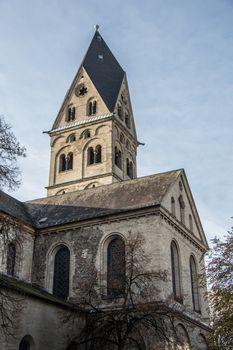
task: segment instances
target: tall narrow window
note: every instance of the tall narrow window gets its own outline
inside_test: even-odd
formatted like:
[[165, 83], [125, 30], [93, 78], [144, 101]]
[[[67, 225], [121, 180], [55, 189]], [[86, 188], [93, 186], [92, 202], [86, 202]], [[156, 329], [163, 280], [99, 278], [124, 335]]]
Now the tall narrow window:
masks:
[[96, 114], [97, 110], [97, 104], [96, 100], [93, 100], [89, 102], [88, 107], [88, 114], [89, 116], [94, 115]]
[[97, 145], [95, 149], [95, 155], [94, 153], [95, 159], [95, 163], [101, 163], [102, 159], [102, 149], [100, 145]]
[[7, 274], [13, 276], [14, 276], [15, 272], [15, 268], [16, 252], [16, 247], [14, 243], [10, 243], [8, 244], [7, 257]]
[[126, 164], [126, 170], [127, 176], [131, 178], [132, 180], [133, 178], [133, 164], [131, 160], [130, 162], [128, 158], [127, 157]]
[[190, 270], [191, 284], [192, 300], [193, 304], [193, 308], [195, 311], [200, 312], [199, 295], [198, 281], [198, 277], [196, 263], [192, 255], [190, 258]]
[[107, 250], [107, 292], [108, 296], [113, 297], [118, 297], [123, 295], [125, 291], [125, 246], [124, 241], [120, 238], [116, 236], [109, 244]]
[[179, 301], [181, 301], [182, 296], [181, 289], [180, 270], [179, 258], [178, 249], [176, 243], [173, 241], [172, 240], [171, 247], [171, 263], [172, 279], [172, 283], [174, 298]]
[[65, 154], [61, 154], [59, 160], [59, 171], [61, 172], [66, 170], [66, 158]]
[[181, 194], [179, 198], [180, 214], [180, 219], [181, 223], [185, 224], [185, 204], [182, 196]]
[[73, 153], [71, 152], [67, 155], [66, 160], [66, 170], [72, 170], [73, 168]]
[[120, 119], [122, 120], [122, 116], [123, 118], [122, 113], [122, 108], [121, 104], [118, 104], [117, 112]]
[[68, 299], [67, 298], [69, 294], [69, 281], [70, 259], [70, 253], [68, 248], [64, 246], [62, 246], [57, 252], [55, 256], [54, 263], [54, 271], [53, 294], [61, 298], [66, 299]]
[[126, 112], [125, 115], [125, 123], [128, 128], [130, 128], [130, 120], [128, 112]]
[[93, 147], [89, 147], [88, 150], [88, 165], [94, 164], [94, 151]]
[[171, 197], [171, 211], [173, 216], [176, 216], [175, 205], [175, 201], [174, 197]]
[[72, 107], [70, 106], [67, 111], [67, 119], [66, 117], [67, 122], [69, 122], [75, 120], [75, 117], [76, 111], [75, 107]]
[[193, 221], [192, 216], [193, 215], [189, 214], [189, 227], [190, 231], [194, 232], [193, 231]]
[[115, 163], [121, 170], [122, 166], [122, 155], [120, 149], [119, 151], [117, 147], [115, 147]]

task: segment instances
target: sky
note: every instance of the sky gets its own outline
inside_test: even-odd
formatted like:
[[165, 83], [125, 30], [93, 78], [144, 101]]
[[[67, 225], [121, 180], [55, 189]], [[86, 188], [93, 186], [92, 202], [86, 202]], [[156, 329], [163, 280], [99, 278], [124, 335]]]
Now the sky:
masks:
[[19, 189], [9, 194], [22, 201], [46, 196], [50, 155], [49, 136], [41, 132], [50, 130], [66, 93], [77, 71], [94, 33], [94, 25], [99, 24], [101, 34], [127, 74], [139, 141], [146, 144], [138, 148], [138, 177], [181, 168], [185, 169], [205, 232], [209, 241], [216, 235], [223, 236], [232, 225], [233, 207], [233, 27], [233, 0], [143, 0], [94, 1], [64, 0], [0, 0], [0, 113], [12, 125], [13, 131], [22, 145], [27, 147], [27, 158], [20, 160], [20, 167], [22, 171], [22, 184]]

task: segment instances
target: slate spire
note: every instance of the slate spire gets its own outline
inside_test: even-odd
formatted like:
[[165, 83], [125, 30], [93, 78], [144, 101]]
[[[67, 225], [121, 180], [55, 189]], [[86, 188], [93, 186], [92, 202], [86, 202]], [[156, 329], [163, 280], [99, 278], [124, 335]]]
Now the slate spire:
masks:
[[85, 56], [82, 64], [93, 83], [101, 96], [110, 112], [114, 111], [115, 106], [120, 89], [125, 73], [100, 34], [97, 28], [93, 38]]

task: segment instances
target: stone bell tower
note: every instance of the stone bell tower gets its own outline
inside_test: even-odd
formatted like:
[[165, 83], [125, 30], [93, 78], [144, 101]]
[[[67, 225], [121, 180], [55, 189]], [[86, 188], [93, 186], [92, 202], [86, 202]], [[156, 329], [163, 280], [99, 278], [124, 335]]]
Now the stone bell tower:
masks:
[[137, 177], [136, 159], [137, 147], [137, 138], [126, 75], [97, 29], [81, 65], [67, 93], [51, 130], [49, 134], [51, 138], [51, 154], [48, 196], [59, 194], [76, 190], [81, 190]]

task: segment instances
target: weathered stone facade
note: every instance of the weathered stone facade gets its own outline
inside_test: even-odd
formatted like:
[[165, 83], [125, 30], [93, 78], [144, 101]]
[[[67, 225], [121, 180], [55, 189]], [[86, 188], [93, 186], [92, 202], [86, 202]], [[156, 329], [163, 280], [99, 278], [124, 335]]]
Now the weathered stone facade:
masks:
[[[20, 223], [20, 239], [17, 243], [13, 232], [10, 236], [10, 241], [15, 242], [15, 266], [7, 283], [13, 293], [24, 294], [22, 311], [17, 318], [15, 328], [15, 339], [0, 340], [0, 348], [4, 350], [18, 349], [20, 341], [26, 336], [30, 349], [39, 350], [67, 349], [77, 334], [85, 325], [85, 317], [81, 310], [74, 329], [71, 322], [63, 323], [65, 313], [72, 308], [85, 292], [82, 287], [91, 279], [95, 280], [96, 293], [101, 293], [106, 304], [108, 269], [108, 246], [114, 238], [119, 237], [124, 241], [130, 232], [134, 235], [140, 233], [144, 239], [143, 248], [149, 257], [148, 270], [166, 272], [168, 279], [158, 280], [154, 286], [154, 300], [165, 301], [170, 298], [177, 303], [184, 316], [176, 322], [187, 343], [183, 349], [207, 349], [205, 338], [209, 330], [208, 323], [208, 306], [204, 297], [206, 290], [205, 285], [194, 284], [190, 265], [192, 259], [197, 277], [204, 269], [203, 257], [208, 248], [205, 236], [184, 170], [178, 170], [137, 179], [136, 160], [136, 149], [138, 144], [125, 72], [122, 69], [97, 31], [81, 66], [65, 98], [51, 131], [51, 155], [48, 197], [22, 203], [2, 193], [0, 197], [0, 212], [14, 221]], [[61, 267], [57, 257], [62, 248], [66, 257], [66, 275], [62, 282], [69, 280], [62, 300], [55, 287], [56, 269]], [[9, 275], [9, 264], [7, 244], [2, 243], [3, 254], [0, 263], [1, 273]], [[148, 336], [146, 340], [146, 349], [171, 349], [168, 345], [161, 343]], [[174, 278], [179, 278], [179, 299], [175, 295]], [[177, 248], [177, 257], [175, 269], [172, 255], [172, 244]], [[104, 46], [103, 54], [100, 49], [99, 42]]]

